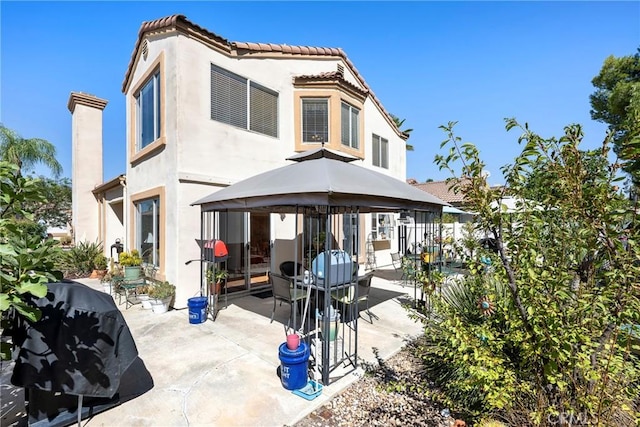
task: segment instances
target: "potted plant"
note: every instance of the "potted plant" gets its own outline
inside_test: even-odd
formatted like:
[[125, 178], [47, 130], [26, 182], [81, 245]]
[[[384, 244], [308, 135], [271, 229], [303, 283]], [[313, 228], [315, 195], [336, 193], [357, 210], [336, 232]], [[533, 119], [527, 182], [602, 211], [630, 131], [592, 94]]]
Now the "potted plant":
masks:
[[92, 278], [97, 278], [102, 279], [107, 272], [108, 261], [106, 257], [103, 253], [99, 253], [94, 257], [93, 264], [93, 270], [90, 276]]
[[136, 287], [137, 298], [141, 303], [143, 309], [152, 309], [151, 298], [149, 294], [150, 293], [151, 285], [146, 285]]
[[163, 313], [167, 311], [170, 304], [175, 294], [175, 286], [167, 281], [159, 282], [152, 285], [149, 291], [149, 295], [152, 299], [151, 303], [152, 307], [154, 313]]
[[220, 294], [222, 286], [222, 282], [228, 278], [229, 274], [226, 269], [216, 269], [210, 268], [207, 272], [207, 282], [209, 285], [211, 294]]
[[119, 257], [120, 265], [124, 267], [124, 276], [125, 280], [134, 280], [140, 278], [141, 272], [141, 267], [142, 260], [139, 253], [135, 248], [130, 252], [122, 252]]
[[101, 278], [101, 283], [103, 287], [103, 291], [106, 293], [111, 294], [112, 290], [112, 282], [113, 276], [111, 272], [106, 272]]

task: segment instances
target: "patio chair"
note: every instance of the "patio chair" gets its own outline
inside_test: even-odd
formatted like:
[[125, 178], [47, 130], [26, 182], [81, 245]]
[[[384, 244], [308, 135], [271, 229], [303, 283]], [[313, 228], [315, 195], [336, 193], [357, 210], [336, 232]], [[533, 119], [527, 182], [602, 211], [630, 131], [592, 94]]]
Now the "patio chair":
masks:
[[397, 253], [391, 253], [392, 264], [396, 272], [398, 271], [398, 267], [399, 269], [402, 265], [402, 257], [399, 252], [395, 252]]
[[295, 277], [295, 269], [297, 264], [297, 273], [300, 277], [303, 272], [302, 264], [300, 263], [296, 263], [293, 261], [285, 261], [280, 264], [279, 268], [282, 275], [288, 277]]
[[371, 282], [373, 275], [373, 271], [369, 271], [364, 275], [359, 277], [357, 284], [357, 299], [356, 296], [356, 286], [351, 286], [331, 292], [331, 296], [332, 300], [346, 308], [348, 317], [343, 317], [347, 322], [359, 317], [360, 313], [359, 306], [361, 302], [366, 302], [366, 307], [364, 311], [368, 314], [370, 323], [373, 323], [373, 318], [379, 320], [378, 316], [372, 313], [369, 308], [369, 296], [371, 288]]
[[269, 274], [273, 297], [273, 306], [270, 324], [273, 322], [276, 308], [276, 302], [280, 300], [280, 306], [284, 302], [290, 305], [291, 309], [287, 326], [291, 324], [293, 312], [293, 304], [305, 299], [306, 294], [302, 288], [298, 289], [294, 298], [294, 289], [292, 280], [285, 276], [270, 272]]

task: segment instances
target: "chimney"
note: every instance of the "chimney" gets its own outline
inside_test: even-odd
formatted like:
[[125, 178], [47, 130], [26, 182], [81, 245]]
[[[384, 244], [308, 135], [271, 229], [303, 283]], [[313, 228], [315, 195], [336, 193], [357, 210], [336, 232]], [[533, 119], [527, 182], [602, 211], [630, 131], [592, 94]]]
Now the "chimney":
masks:
[[108, 101], [80, 92], [71, 92], [68, 103], [68, 108], [72, 115], [72, 222], [74, 243], [83, 241], [96, 242], [99, 236], [99, 204], [91, 190], [103, 183], [103, 147], [102, 140], [103, 122], [102, 113]]

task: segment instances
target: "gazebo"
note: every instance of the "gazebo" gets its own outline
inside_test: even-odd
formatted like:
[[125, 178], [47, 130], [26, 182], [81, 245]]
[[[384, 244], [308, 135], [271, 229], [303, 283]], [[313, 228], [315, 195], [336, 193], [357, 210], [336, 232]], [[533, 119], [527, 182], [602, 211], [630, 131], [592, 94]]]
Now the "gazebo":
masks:
[[[201, 207], [201, 242], [225, 238], [226, 214], [233, 212], [266, 213], [280, 214], [282, 219], [291, 214], [295, 215], [294, 243], [287, 248], [294, 252], [289, 255], [300, 268], [294, 268], [293, 283], [302, 285], [293, 287], [293, 292], [301, 292], [305, 298], [304, 309], [300, 310], [293, 303], [291, 328], [301, 333], [310, 347], [316, 350], [315, 365], [321, 372], [322, 383], [328, 385], [331, 371], [341, 363], [348, 362], [357, 367], [357, 344], [358, 316], [333, 325], [340, 333], [330, 339], [319, 331], [329, 331], [335, 319], [321, 313], [330, 311], [333, 306], [332, 297], [341, 292], [349, 292], [357, 298], [357, 284], [360, 274], [358, 267], [340, 283], [318, 278], [316, 269], [319, 254], [327, 261], [333, 250], [349, 258], [347, 269], [363, 260], [360, 245], [361, 214], [403, 212], [418, 217], [439, 217], [447, 203], [398, 179], [355, 164], [356, 158], [323, 147], [297, 154], [288, 158], [293, 163], [251, 177], [213, 193], [193, 203]], [[202, 260], [202, 279], [209, 268], [217, 269], [215, 260], [207, 259], [203, 246]], [[323, 267], [324, 278], [332, 278], [332, 269], [345, 267], [328, 262]], [[312, 286], [304, 286], [303, 274], [311, 270]], [[203, 285], [202, 294], [212, 298], [209, 287]], [[275, 244], [273, 249], [276, 253], [279, 249]], [[319, 315], [311, 315], [314, 309]]]

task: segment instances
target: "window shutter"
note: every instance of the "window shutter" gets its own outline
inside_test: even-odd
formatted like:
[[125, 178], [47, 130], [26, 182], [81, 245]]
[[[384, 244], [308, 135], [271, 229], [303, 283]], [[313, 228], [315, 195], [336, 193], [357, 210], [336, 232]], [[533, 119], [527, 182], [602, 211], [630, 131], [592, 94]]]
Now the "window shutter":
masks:
[[251, 81], [250, 86], [250, 129], [254, 131], [274, 137], [278, 137], [278, 97], [277, 93], [271, 91]]
[[350, 146], [350, 109], [348, 105], [342, 102], [341, 107], [341, 141], [343, 145]]
[[372, 164], [375, 166], [380, 166], [380, 137], [376, 135], [373, 135], [372, 140]]
[[[309, 143], [312, 142], [328, 142], [328, 103], [326, 99], [302, 99], [303, 125], [303, 142]], [[318, 136], [322, 139], [319, 141], [313, 138]]]
[[388, 169], [389, 167], [388, 159], [389, 157], [389, 153], [388, 140], [383, 138], [380, 138], [381, 154], [381, 167]]
[[247, 127], [247, 80], [237, 75], [227, 71], [212, 64], [211, 69], [211, 119], [246, 129]]
[[360, 148], [359, 147], [359, 110], [353, 107], [350, 107], [351, 113], [351, 118], [350, 122], [351, 126], [351, 146], [356, 149]]

